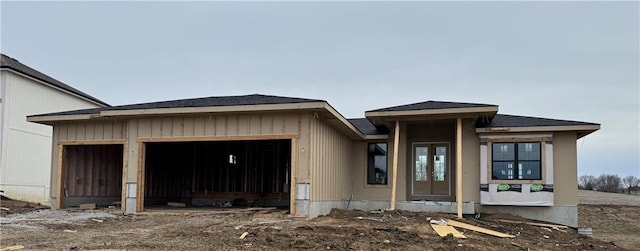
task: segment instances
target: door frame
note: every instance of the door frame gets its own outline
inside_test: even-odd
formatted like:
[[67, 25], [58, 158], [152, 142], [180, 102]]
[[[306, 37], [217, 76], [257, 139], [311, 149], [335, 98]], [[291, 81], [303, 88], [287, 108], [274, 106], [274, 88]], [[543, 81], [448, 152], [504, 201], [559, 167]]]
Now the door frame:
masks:
[[[407, 200], [418, 200], [449, 201], [454, 201], [455, 197], [455, 188], [451, 185], [453, 185], [452, 179], [455, 179], [453, 167], [455, 163], [452, 163], [452, 159], [451, 155], [455, 152], [452, 151], [451, 142], [445, 141], [415, 141], [410, 143], [410, 160], [407, 166], [407, 170], [411, 175], [407, 175], [409, 184], [409, 188], [407, 192]], [[447, 147], [447, 157], [446, 175], [448, 175], [447, 186], [449, 191], [449, 195], [436, 194], [424, 195], [414, 194], [415, 168], [415, 147], [419, 145], [429, 145], [429, 152], [433, 151], [432, 147], [440, 145], [443, 145]], [[433, 179], [433, 175], [429, 175], [429, 179]], [[429, 165], [432, 165], [433, 160], [430, 160]]]

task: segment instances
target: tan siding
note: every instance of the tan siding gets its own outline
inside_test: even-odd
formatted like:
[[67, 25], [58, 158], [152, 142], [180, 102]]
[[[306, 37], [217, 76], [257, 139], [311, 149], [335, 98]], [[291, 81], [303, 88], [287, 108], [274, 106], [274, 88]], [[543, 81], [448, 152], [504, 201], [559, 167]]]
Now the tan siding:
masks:
[[352, 142], [348, 137], [321, 120], [313, 119], [311, 128], [312, 132], [311, 141], [311, 189], [310, 200], [315, 201], [331, 201], [347, 199], [352, 191], [351, 187], [352, 177], [352, 167], [351, 154], [353, 146]]
[[575, 132], [557, 132], [553, 134], [553, 151], [554, 159], [553, 163], [554, 173], [554, 200], [555, 205], [577, 205], [577, 154], [576, 143], [577, 137]]
[[463, 192], [462, 197], [464, 202], [472, 201], [476, 202], [480, 202], [480, 193], [479, 189], [480, 183], [480, 144], [479, 137], [475, 131], [475, 121], [466, 118], [463, 122], [463, 141], [462, 150], [463, 164], [462, 168], [463, 172], [462, 178], [463, 182]]

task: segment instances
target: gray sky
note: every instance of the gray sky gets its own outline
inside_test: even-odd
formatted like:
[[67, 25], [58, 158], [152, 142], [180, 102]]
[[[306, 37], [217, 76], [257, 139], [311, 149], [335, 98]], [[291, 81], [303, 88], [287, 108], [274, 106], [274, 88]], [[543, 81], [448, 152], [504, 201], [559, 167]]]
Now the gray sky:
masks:
[[429, 100], [490, 103], [500, 105], [500, 113], [544, 117], [602, 123], [601, 130], [578, 141], [578, 174], [610, 173], [640, 176], [640, 62], [640, 7], [638, 2], [470, 2], [255, 3], [197, 2], [188, 3], [116, 2], [26, 3], [1, 1], [1, 51], [24, 63], [113, 105], [198, 97], [256, 93], [325, 99], [346, 117], [363, 117], [365, 110]]

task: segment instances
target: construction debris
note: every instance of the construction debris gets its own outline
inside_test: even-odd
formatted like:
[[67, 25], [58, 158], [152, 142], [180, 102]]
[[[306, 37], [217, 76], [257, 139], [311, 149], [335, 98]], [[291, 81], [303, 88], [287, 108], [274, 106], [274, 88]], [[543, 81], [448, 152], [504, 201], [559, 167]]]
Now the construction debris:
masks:
[[93, 210], [97, 208], [97, 205], [94, 203], [91, 203], [87, 204], [80, 204], [79, 208], [82, 210]]
[[70, 233], [77, 233], [77, 231], [75, 230], [70, 230], [67, 229], [63, 230], [63, 232]]
[[246, 237], [249, 233], [248, 232], [244, 232], [239, 238], [240, 239], [245, 239]]
[[591, 237], [592, 235], [592, 228], [588, 228], [582, 227], [584, 228], [578, 228], [578, 234], [583, 235], [581, 236]]
[[355, 217], [355, 219], [364, 220], [369, 220], [381, 222], [384, 222], [384, 219], [369, 217], [365, 217], [357, 216], [359, 217]]
[[10, 211], [10, 209], [5, 207], [0, 207], [0, 210]]
[[450, 234], [454, 236], [452, 237], [459, 238], [468, 238], [461, 233], [454, 228], [455, 227], [443, 225], [431, 224], [431, 226], [436, 233], [441, 237], [445, 237]]
[[105, 221], [98, 219], [90, 219], [92, 220], [99, 223], [103, 223]]
[[513, 238], [516, 236], [512, 235], [506, 234], [491, 230], [485, 228], [479, 227], [464, 223], [453, 220], [449, 220], [448, 222], [447, 220], [447, 225], [448, 225], [474, 231], [491, 235], [498, 237], [505, 238]]
[[558, 230], [559, 229], [568, 229], [568, 226], [551, 224], [540, 223], [528, 222], [517, 221], [505, 220], [500, 220], [501, 222], [517, 224], [525, 224], [535, 226], [546, 227]]
[[10, 251], [23, 249], [26, 248], [22, 245], [13, 245], [15, 246], [4, 247], [6, 248], [1, 248], [0, 251]]

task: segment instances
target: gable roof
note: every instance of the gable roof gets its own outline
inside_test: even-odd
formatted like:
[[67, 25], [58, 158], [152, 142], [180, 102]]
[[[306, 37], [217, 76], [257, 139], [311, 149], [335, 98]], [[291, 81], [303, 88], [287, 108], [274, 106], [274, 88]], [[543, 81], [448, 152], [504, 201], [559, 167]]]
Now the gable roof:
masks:
[[401, 111], [423, 110], [442, 109], [468, 108], [481, 107], [497, 107], [497, 105], [486, 104], [470, 103], [453, 102], [439, 101], [433, 101], [428, 101], [409, 104], [378, 109], [367, 111], [368, 112], [378, 112]]
[[568, 126], [591, 125], [600, 125], [595, 123], [582, 122], [578, 121], [563, 120], [546, 118], [513, 115], [501, 114], [496, 114], [490, 123], [482, 123], [478, 124], [477, 128], [485, 128], [508, 127], [523, 127], [546, 126]]
[[361, 132], [366, 135], [386, 135], [390, 132], [389, 131], [386, 127], [382, 126], [376, 126], [369, 121], [368, 119], [364, 118], [356, 118], [352, 119], [348, 119], [348, 121], [352, 124]]
[[182, 99], [178, 100], [164, 101], [144, 103], [89, 109], [76, 110], [54, 113], [35, 115], [32, 116], [47, 116], [70, 115], [78, 115], [93, 114], [105, 111], [115, 111], [138, 110], [154, 109], [173, 108], [185, 108], [208, 107], [242, 106], [253, 105], [284, 104], [306, 103], [315, 102], [321, 102], [326, 103], [326, 101], [313, 99], [286, 97], [266, 95], [256, 94], [251, 95], [231, 96], [216, 96], [200, 98]]
[[4, 54], [1, 54], [0, 65], [0, 69], [10, 69], [33, 78], [44, 82], [48, 84], [61, 89], [68, 92], [72, 93], [103, 106], [108, 106], [110, 105], [94, 97], [74, 88], [55, 79], [45, 74], [30, 67], [19, 62], [19, 61]]

